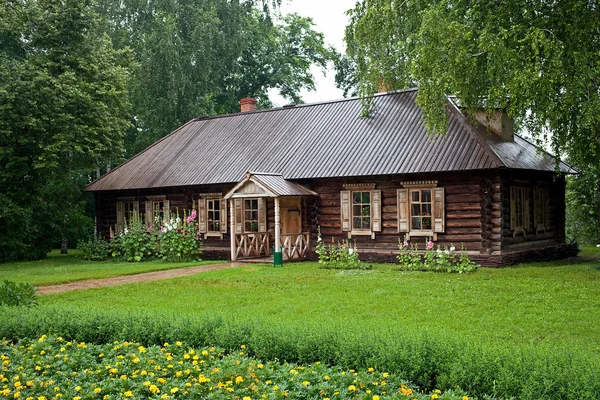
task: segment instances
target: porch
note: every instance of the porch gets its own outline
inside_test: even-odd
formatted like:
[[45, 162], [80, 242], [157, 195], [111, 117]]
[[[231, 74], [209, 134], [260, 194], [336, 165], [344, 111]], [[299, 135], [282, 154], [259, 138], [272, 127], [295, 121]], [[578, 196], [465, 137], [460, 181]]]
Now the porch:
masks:
[[[302, 198], [308, 196], [316, 196], [316, 193], [298, 184], [285, 180], [281, 174], [255, 173], [248, 172], [242, 180], [223, 197], [229, 201], [230, 211], [231, 241], [230, 256], [232, 261], [254, 259], [259, 259], [272, 256], [273, 249], [281, 249], [283, 260], [302, 260], [310, 248], [310, 235], [308, 231], [303, 229], [303, 217]], [[272, 230], [267, 222], [271, 211], [273, 216], [272, 223]]]

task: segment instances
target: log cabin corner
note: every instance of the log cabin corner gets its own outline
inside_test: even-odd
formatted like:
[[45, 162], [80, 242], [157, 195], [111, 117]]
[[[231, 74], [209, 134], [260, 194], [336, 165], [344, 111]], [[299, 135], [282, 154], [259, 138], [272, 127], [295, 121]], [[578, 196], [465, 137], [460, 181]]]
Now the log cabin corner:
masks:
[[437, 244], [463, 246], [474, 261], [486, 266], [502, 266], [525, 261], [564, 258], [577, 254], [576, 245], [565, 243], [565, 174], [577, 172], [514, 133], [510, 119], [501, 110], [491, 117], [482, 113], [468, 119], [452, 99], [448, 100], [449, 129], [444, 136], [432, 139], [427, 134], [419, 107], [415, 103], [417, 91], [413, 89], [377, 94], [374, 98], [375, 110], [369, 118], [361, 118], [361, 102], [357, 98], [256, 111], [255, 99], [242, 99], [240, 113], [194, 119], [89, 185], [86, 190], [95, 194], [97, 231], [106, 238], [111, 227], [120, 229], [131, 212], [142, 213], [150, 224], [157, 212], [164, 216], [177, 211], [197, 209], [199, 229], [204, 239], [204, 257], [237, 260], [272, 255], [272, 246], [283, 246], [284, 259], [313, 259], [318, 227], [326, 241], [355, 240], [362, 261], [394, 262], [398, 249], [398, 240], [406, 238], [423, 246], [428, 237]]

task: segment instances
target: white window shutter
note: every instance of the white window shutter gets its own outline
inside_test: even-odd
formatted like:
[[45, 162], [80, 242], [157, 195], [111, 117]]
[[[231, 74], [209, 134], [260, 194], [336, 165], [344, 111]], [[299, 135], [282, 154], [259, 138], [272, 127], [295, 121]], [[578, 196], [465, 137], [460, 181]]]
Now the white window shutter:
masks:
[[340, 192], [341, 217], [341, 227], [343, 232], [351, 231], [351, 212], [350, 195], [350, 191], [346, 190]]
[[236, 198], [235, 200], [234, 198], [235, 206], [235, 234], [242, 234], [243, 232], [243, 226], [242, 205], [242, 199]]
[[409, 232], [409, 214], [408, 193], [408, 189], [397, 189], [397, 208], [398, 228], [398, 232]]
[[145, 221], [147, 226], [153, 226], [154, 224], [154, 215], [153, 202], [151, 201], [146, 201], [145, 204]]
[[444, 188], [434, 188], [434, 199], [433, 216], [434, 220], [433, 231], [437, 233], [444, 232], [445, 228], [445, 195]]
[[371, 193], [371, 205], [372, 227], [372, 232], [380, 232], [382, 228], [381, 217], [381, 190], [373, 190]]
[[198, 218], [199, 232], [202, 233], [206, 233], [207, 229], [207, 221], [206, 204], [206, 200], [205, 198], [202, 198], [198, 199], [198, 211], [197, 209], [198, 214]]
[[220, 200], [219, 198], [220, 208], [220, 229], [221, 233], [226, 233], [227, 231], [227, 200], [226, 200], [222, 198]]
[[267, 230], [267, 220], [266, 222], [267, 216], [266, 207], [267, 199], [265, 198], [259, 198], [258, 201], [258, 231], [261, 232], [266, 232]]
[[116, 205], [116, 228], [119, 232], [123, 231], [124, 227], [124, 207], [123, 202], [117, 202]]

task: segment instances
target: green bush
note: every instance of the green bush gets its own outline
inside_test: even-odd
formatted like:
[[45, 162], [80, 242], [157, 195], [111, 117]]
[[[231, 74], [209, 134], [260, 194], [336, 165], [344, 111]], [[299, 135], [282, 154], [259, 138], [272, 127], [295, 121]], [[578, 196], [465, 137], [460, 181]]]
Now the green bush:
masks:
[[0, 305], [13, 306], [26, 306], [30, 307], [37, 305], [36, 294], [37, 289], [30, 284], [13, 282], [5, 279], [0, 286]]
[[355, 243], [352, 244], [348, 239], [340, 243], [335, 243], [332, 238], [332, 243], [326, 246], [321, 238], [320, 227], [317, 227], [317, 245], [315, 251], [319, 257], [318, 261], [322, 268], [333, 269], [372, 269], [372, 266], [361, 262], [359, 258], [359, 254]]
[[86, 241], [78, 242], [77, 247], [80, 251], [80, 258], [87, 260], [98, 261], [102, 261], [107, 259], [109, 255], [109, 246], [108, 242], [102, 239], [97, 238], [93, 238]]
[[225, 319], [217, 315], [202, 315], [184, 318], [169, 314], [132, 314], [128, 312], [103, 312], [84, 309], [53, 307], [39, 307], [24, 313], [17, 309], [6, 308], [0, 311], [0, 336], [13, 341], [26, 337], [35, 338], [51, 333], [68, 339], [100, 344], [126, 340], [139, 342], [145, 345], [158, 345], [183, 341], [194, 347], [217, 346], [237, 352], [243, 343], [249, 355], [265, 360], [276, 359], [307, 364], [317, 361], [347, 369], [366, 369], [371, 367], [377, 370], [393, 372], [427, 391], [436, 389], [447, 390], [459, 387], [480, 398], [491, 396], [495, 399], [597, 399], [600, 392], [600, 359], [576, 348], [551, 347], [540, 344], [511, 346], [476, 342], [441, 333], [396, 331], [392, 332], [364, 331], [349, 327], [331, 326], [324, 322], [322, 326], [278, 324], [265, 324], [260, 320], [244, 319], [237, 320]]
[[477, 270], [479, 266], [468, 257], [462, 245], [458, 255], [457, 256], [454, 245], [442, 248], [438, 245], [436, 250], [432, 241], [428, 239], [425, 252], [421, 252], [416, 244], [412, 244], [407, 240], [401, 241], [399, 238], [398, 243], [399, 251], [397, 257], [401, 270], [406, 271], [428, 271], [443, 272], [460, 273], [473, 272]]

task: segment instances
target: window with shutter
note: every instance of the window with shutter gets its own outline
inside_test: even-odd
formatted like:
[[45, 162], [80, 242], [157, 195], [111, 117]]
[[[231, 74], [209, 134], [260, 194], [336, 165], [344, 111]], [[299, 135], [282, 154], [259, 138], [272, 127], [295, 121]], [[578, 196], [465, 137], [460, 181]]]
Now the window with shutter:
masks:
[[139, 201], [117, 201], [117, 222], [116, 226], [118, 231], [123, 231], [124, 227], [131, 223], [131, 220], [135, 217], [139, 217]]
[[434, 186], [435, 182], [430, 186], [424, 187], [420, 187], [416, 184], [406, 183], [407, 188], [397, 189], [397, 208], [398, 232], [405, 233], [406, 238], [410, 238], [410, 236], [427, 236], [437, 240], [437, 233], [443, 233], [445, 230], [445, 193], [444, 188]]
[[243, 228], [245, 233], [254, 232], [267, 232], [266, 215], [266, 198], [252, 198], [243, 200]]
[[341, 226], [343, 232], [349, 232], [349, 237], [353, 235], [370, 235], [374, 238], [374, 232], [380, 232], [382, 228], [381, 215], [381, 190], [360, 190], [345, 190], [340, 192]]
[[526, 235], [526, 231], [530, 229], [529, 202], [529, 188], [514, 186], [510, 188], [510, 226], [514, 238], [518, 234], [523, 234], [524, 238]]
[[227, 201], [221, 197], [218, 193], [205, 193], [199, 195], [201, 196], [198, 200], [198, 216], [199, 232], [203, 233], [207, 236], [211, 236], [223, 238], [223, 233], [227, 233]]
[[539, 187], [535, 187], [533, 191], [533, 205], [534, 211], [533, 215], [534, 219], [534, 223], [533, 226], [535, 234], [541, 233], [545, 233], [549, 228], [548, 192], [546, 188]]

